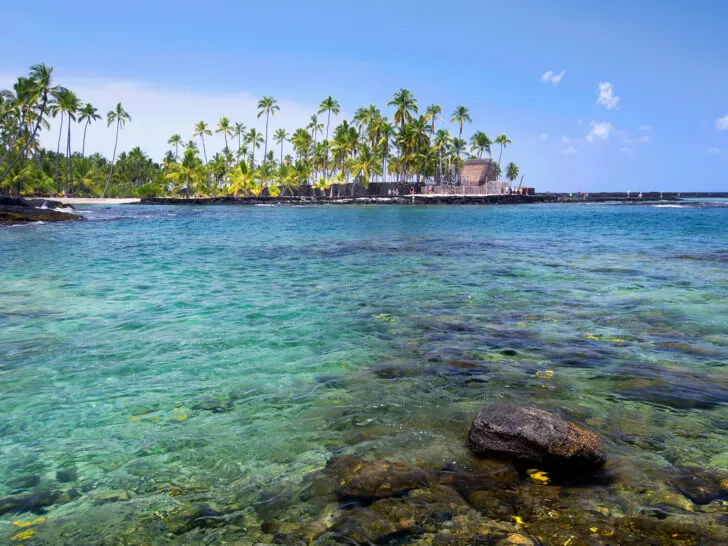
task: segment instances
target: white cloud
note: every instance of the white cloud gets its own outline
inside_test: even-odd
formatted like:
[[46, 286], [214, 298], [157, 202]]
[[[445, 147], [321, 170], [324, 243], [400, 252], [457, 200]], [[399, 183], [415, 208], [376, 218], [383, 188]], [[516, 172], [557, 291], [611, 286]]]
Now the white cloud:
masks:
[[631, 155], [633, 153], [632, 149], [628, 148], [620, 148], [620, 151], [627, 154]]
[[614, 89], [611, 83], [607, 82], [600, 82], [598, 88], [598, 98], [596, 103], [605, 106], [609, 110], [614, 110], [619, 108], [619, 104], [620, 98], [614, 94]]
[[540, 135], [540, 139], [544, 141], [547, 140], [548, 140], [548, 134], [544, 133]]
[[579, 119], [578, 121], [577, 119], [576, 125], [578, 126], [582, 126], [583, 124], [583, 120]]
[[651, 141], [651, 137], [649, 135], [645, 135], [640, 137], [640, 141], [645, 142], [649, 142]]
[[717, 129], [722, 131], [724, 130], [728, 130], [728, 115], [727, 113], [724, 117], [720, 118], [715, 121], [715, 125]]
[[639, 131], [651, 131], [652, 129], [652, 127], [647, 125], [643, 125], [638, 128]]
[[563, 70], [558, 74], [552, 71], [548, 71], [541, 76], [540, 81], [545, 83], [549, 82], [553, 84], [554, 86], [558, 85], [565, 74], [566, 70]]
[[[114, 130], [106, 127], [105, 114], [120, 101], [132, 120], [120, 131], [118, 153], [138, 145], [156, 161], [160, 162], [169, 146], [166, 142], [172, 134], [179, 133], [185, 142], [193, 138], [193, 125], [201, 120], [207, 121], [214, 135], [205, 138], [208, 158], [225, 147], [223, 135], [214, 134], [216, 124], [222, 116], [228, 116], [232, 122], [242, 122], [249, 128], [254, 127], [265, 133], [265, 117], [257, 118], [257, 102], [259, 97], [247, 92], [225, 93], [213, 93], [195, 92], [180, 88], [165, 87], [146, 82], [67, 78], [60, 74], [54, 74], [56, 82], [73, 90], [83, 102], [91, 102], [104, 118], [89, 126], [86, 141], [86, 153], [99, 152], [110, 158], [114, 148]], [[280, 111], [270, 118], [269, 131], [269, 150], [275, 150], [277, 156], [281, 149], [272, 142], [273, 131], [283, 127], [290, 133], [297, 128], [306, 126], [312, 113], [318, 110], [317, 105], [298, 102], [278, 96]], [[55, 150], [58, 136], [58, 119], [52, 120], [50, 130], [41, 132], [40, 140], [42, 145]], [[83, 126], [73, 125], [72, 143], [74, 151], [81, 151]], [[12, 85], [16, 78], [0, 72], [0, 88], [6, 88]], [[332, 127], [342, 119], [343, 112], [331, 120]], [[256, 157], [262, 157], [263, 149], [256, 150]], [[284, 147], [284, 153], [290, 153], [289, 145]], [[230, 142], [231, 149], [238, 146]], [[197, 142], [202, 154], [199, 138]]]
[[591, 121], [591, 130], [586, 139], [589, 143], [594, 142], [595, 138], [599, 138], [604, 140], [608, 140], [613, 133], [615, 128], [610, 122], [599, 122]]
[[707, 151], [708, 154], [720, 154], [721, 152], [722, 151], [718, 148], [712, 147], [713, 148], [709, 148]]
[[570, 146], [562, 150], [562, 154], [567, 155], [571, 155], [578, 154], [579, 152], [574, 146]]
[[567, 137], [562, 137], [561, 140], [563, 143], [567, 143], [571, 140]]

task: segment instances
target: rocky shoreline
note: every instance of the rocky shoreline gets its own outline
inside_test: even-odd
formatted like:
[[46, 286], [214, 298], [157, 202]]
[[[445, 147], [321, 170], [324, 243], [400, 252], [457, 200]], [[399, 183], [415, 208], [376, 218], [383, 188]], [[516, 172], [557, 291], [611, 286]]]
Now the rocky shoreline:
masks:
[[12, 225], [29, 223], [34, 222], [45, 222], [76, 221], [85, 219], [81, 215], [72, 213], [64, 212], [54, 209], [74, 208], [60, 202], [47, 199], [29, 199], [9, 197], [0, 197], [0, 225]]

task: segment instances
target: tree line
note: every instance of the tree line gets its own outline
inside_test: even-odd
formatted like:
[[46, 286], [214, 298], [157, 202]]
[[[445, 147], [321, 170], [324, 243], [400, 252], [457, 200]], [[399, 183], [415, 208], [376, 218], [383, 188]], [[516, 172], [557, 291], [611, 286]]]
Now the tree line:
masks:
[[[257, 117], [266, 123], [264, 132], [223, 116], [213, 127], [203, 120], [193, 126], [187, 140], [177, 133], [168, 138], [169, 149], [160, 163], [156, 163], [138, 146], [117, 155], [119, 135], [131, 118], [120, 102], [105, 115], [106, 125], [115, 135], [112, 157], [85, 153], [87, 128], [103, 118], [96, 107], [81, 100], [73, 91], [53, 82], [53, 68], [42, 64], [32, 66], [27, 76], [20, 77], [11, 89], [0, 91], [0, 190], [19, 194], [103, 196], [211, 196], [224, 195], [247, 196], [294, 194], [300, 186], [312, 186], [314, 193], [333, 196], [335, 188], [353, 182], [366, 188], [371, 181], [418, 182], [446, 185], [456, 184], [464, 159], [491, 157], [493, 175], [515, 181], [519, 175], [519, 167], [511, 161], [503, 173], [500, 166], [503, 153], [512, 142], [504, 133], [491, 140], [485, 132], [477, 129], [467, 141], [463, 139], [464, 126], [473, 122], [468, 107], [459, 104], [446, 119], [457, 128], [457, 137], [438, 125], [444, 110], [434, 103], [421, 110], [416, 97], [407, 89], [399, 89], [385, 105], [393, 110], [391, 121], [375, 104], [357, 109], [351, 120], [337, 120], [341, 112], [339, 101], [328, 95], [311, 116], [308, 124], [290, 134], [283, 128], [270, 131], [271, 120], [281, 111], [277, 100], [267, 95], [257, 102]], [[41, 148], [38, 140], [43, 131], [49, 131], [52, 117], [59, 121], [56, 151]], [[208, 138], [214, 132], [223, 136], [224, 147], [208, 157]], [[81, 153], [72, 151], [73, 137], [80, 140]], [[490, 155], [494, 146], [499, 146], [497, 162]], [[287, 143], [293, 153], [283, 154]]]

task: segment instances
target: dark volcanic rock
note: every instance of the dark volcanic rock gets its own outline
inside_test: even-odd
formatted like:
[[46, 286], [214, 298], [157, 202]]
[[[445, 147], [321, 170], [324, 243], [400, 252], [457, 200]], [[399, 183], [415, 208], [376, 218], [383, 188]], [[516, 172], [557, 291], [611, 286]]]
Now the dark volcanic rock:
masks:
[[544, 410], [525, 405], [495, 404], [485, 408], [476, 415], [471, 426], [468, 439], [469, 447], [476, 455], [485, 456], [536, 464], [543, 468], [566, 471], [595, 471], [605, 464], [607, 457], [599, 439], [595, 434]]
[[70, 489], [65, 491], [44, 491], [11, 497], [0, 498], [0, 515], [11, 512], [19, 513], [26, 512], [40, 513], [42, 509], [55, 504], [64, 504], [70, 502], [81, 495], [76, 489]]
[[17, 198], [5, 197], [0, 197], [0, 225], [5, 224], [12, 224], [43, 221], [44, 222], [50, 222], [74, 220], [81, 220], [85, 219], [81, 215], [65, 213], [50, 209], [41, 209], [34, 206], [32, 201]]

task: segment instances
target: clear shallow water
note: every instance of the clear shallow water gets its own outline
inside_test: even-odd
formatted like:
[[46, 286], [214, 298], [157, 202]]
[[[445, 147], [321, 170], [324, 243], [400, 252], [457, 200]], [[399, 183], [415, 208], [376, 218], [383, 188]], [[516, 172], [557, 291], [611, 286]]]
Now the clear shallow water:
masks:
[[[323, 467], [333, 454], [397, 458], [430, 468], [466, 456], [464, 441], [471, 417], [486, 402], [501, 401], [528, 402], [555, 409], [601, 433], [612, 459], [637, 473], [690, 465], [728, 471], [728, 305], [728, 207], [687, 203], [682, 207], [595, 205], [484, 207], [84, 207], [89, 222], [0, 229], [0, 498], [29, 491], [79, 490], [79, 498], [49, 508], [31, 541], [90, 543], [108, 537], [157, 541], [167, 536], [158, 514], [186, 500], [238, 507], [248, 533], [260, 526], [258, 506], [267, 491], [298, 485], [304, 475]], [[0, 515], [0, 537], [12, 534], [15, 514]], [[40, 482], [24, 489], [11, 480], [25, 477]], [[642, 486], [662, 490], [667, 486], [650, 477]], [[125, 491], [130, 501], [105, 502]]]

